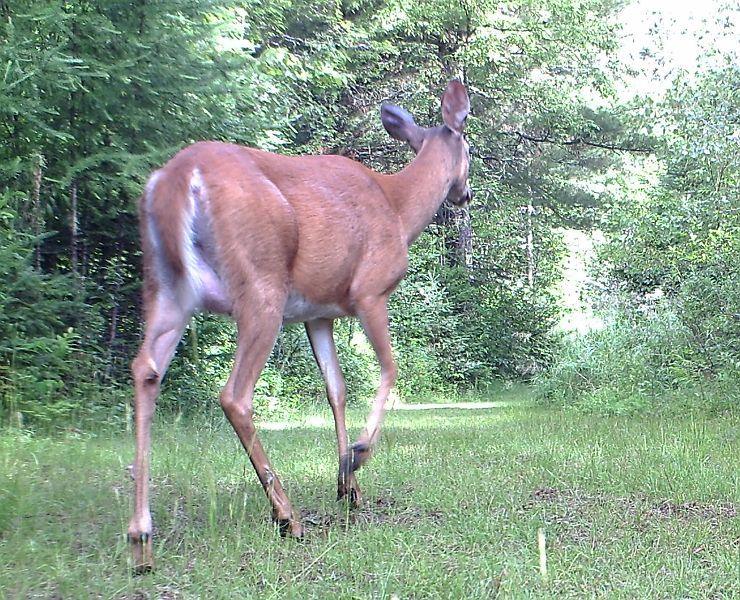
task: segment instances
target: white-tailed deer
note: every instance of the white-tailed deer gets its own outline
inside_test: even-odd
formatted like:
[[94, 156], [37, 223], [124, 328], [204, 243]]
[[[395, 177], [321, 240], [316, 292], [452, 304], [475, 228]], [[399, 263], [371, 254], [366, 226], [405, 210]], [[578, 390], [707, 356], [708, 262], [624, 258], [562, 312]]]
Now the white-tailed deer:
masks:
[[[460, 81], [451, 81], [442, 98], [443, 126], [420, 128], [407, 111], [392, 105], [381, 106], [381, 119], [386, 130], [393, 138], [409, 143], [417, 156], [398, 174], [379, 174], [343, 156], [283, 156], [226, 143], [200, 142], [183, 149], [149, 179], [139, 207], [144, 260], [144, 294], [145, 328], [143, 343], [132, 365], [135, 392], [135, 506], [128, 530], [135, 568], [143, 572], [153, 567], [152, 528], [148, 497], [150, 428], [160, 384], [186, 326], [196, 311], [210, 311], [232, 315], [238, 327], [238, 342], [233, 369], [219, 401], [245, 449], [272, 506], [272, 516], [283, 535], [302, 537], [302, 526], [265, 454], [253, 422], [253, 390], [283, 323], [303, 322], [323, 377], [335, 422], [339, 459], [338, 496], [357, 506], [362, 499], [354, 472], [367, 461], [379, 437], [386, 399], [398, 375], [389, 339], [387, 300], [406, 272], [409, 244], [417, 238], [446, 198], [458, 206], [469, 201], [468, 173], [469, 153], [462, 129], [470, 108], [467, 93]], [[380, 384], [364, 431], [350, 447], [345, 424], [345, 386], [333, 339], [333, 319], [351, 315], [359, 318], [381, 366]]]

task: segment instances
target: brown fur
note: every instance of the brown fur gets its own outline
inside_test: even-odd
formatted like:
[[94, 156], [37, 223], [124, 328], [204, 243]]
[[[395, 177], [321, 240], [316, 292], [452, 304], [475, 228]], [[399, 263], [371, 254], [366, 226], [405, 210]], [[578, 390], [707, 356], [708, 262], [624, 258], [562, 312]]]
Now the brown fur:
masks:
[[[471, 198], [467, 182], [469, 157], [461, 131], [470, 106], [461, 83], [453, 80], [442, 98], [443, 125], [428, 129], [418, 127], [407, 112], [388, 105], [382, 111], [383, 124], [394, 138], [408, 142], [419, 154], [403, 171], [392, 175], [378, 174], [358, 163], [339, 156], [283, 156], [231, 144], [201, 141], [182, 150], [151, 177], [139, 206], [144, 264], [145, 337], [134, 363], [136, 425], [135, 508], [128, 528], [136, 567], [145, 570], [153, 565], [148, 490], [148, 464], [151, 420], [161, 381], [184, 329], [195, 311], [208, 310], [231, 314], [237, 322], [239, 336], [234, 368], [221, 397], [221, 404], [251, 460], [273, 508], [273, 517], [283, 533], [299, 537], [303, 530], [260, 443], [252, 417], [252, 397], [255, 384], [283, 321], [304, 321], [315, 356], [327, 384], [327, 393], [335, 419], [339, 456], [338, 495], [358, 505], [362, 497], [353, 472], [367, 461], [379, 437], [385, 402], [398, 373], [389, 340], [387, 301], [406, 271], [409, 244], [421, 233], [445, 198], [460, 204]], [[358, 316], [381, 365], [381, 381], [365, 430], [350, 448], [344, 422], [345, 388], [332, 337], [332, 319], [349, 314]]]

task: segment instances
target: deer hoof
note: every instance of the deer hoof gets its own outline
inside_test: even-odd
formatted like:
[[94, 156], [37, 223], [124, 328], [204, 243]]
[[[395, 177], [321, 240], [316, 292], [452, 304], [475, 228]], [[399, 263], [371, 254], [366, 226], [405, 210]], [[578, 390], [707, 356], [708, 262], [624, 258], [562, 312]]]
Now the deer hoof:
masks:
[[128, 535], [128, 540], [132, 555], [132, 573], [138, 576], [147, 574], [153, 572], [154, 568], [153, 553], [153, 544], [151, 534], [143, 533], [137, 536]]
[[281, 537], [295, 539], [299, 541], [303, 539], [303, 526], [296, 518], [276, 518], [275, 522]]
[[349, 489], [347, 496], [349, 504], [353, 508], [360, 508], [362, 504], [362, 499], [360, 491], [358, 487], [354, 486]]
[[362, 498], [360, 489], [355, 480], [351, 484], [346, 486], [341, 483], [338, 485], [337, 501], [346, 500], [349, 504], [351, 508], [360, 508], [362, 505]]
[[371, 453], [371, 449], [370, 445], [364, 442], [360, 442], [358, 441], [351, 446], [352, 454], [352, 472], [356, 471], [366, 463], [370, 457]]

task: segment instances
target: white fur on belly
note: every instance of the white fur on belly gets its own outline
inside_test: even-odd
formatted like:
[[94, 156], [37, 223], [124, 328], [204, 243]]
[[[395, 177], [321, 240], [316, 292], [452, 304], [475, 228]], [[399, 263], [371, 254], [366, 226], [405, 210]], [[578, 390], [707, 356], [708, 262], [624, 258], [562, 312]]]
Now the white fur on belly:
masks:
[[287, 298], [283, 314], [283, 321], [287, 323], [303, 322], [321, 318], [332, 319], [340, 317], [346, 314], [337, 304], [316, 304], [306, 299], [303, 295], [291, 289]]

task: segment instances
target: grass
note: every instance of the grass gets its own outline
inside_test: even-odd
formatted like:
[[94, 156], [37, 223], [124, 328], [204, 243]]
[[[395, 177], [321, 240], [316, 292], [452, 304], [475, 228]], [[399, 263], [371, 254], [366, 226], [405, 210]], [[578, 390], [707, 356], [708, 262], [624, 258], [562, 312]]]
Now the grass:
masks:
[[[334, 501], [336, 469], [333, 430], [328, 407], [298, 421], [262, 424], [262, 440], [296, 507], [302, 510], [308, 536], [302, 544], [280, 539], [269, 520], [267, 501], [229, 425], [160, 421], [155, 429], [152, 482], [157, 570], [144, 578], [131, 576], [125, 536], [133, 489], [125, 468], [133, 456], [130, 434], [78, 433], [43, 438], [6, 429], [0, 435], [0, 598], [109, 598], [113, 599], [326, 598], [740, 598], [740, 418], [732, 417], [671, 419], [597, 418], [543, 409], [512, 394], [503, 405], [479, 410], [434, 409], [389, 412], [378, 454], [359, 474], [367, 505], [354, 513]], [[546, 538], [547, 577], [541, 576], [537, 533], [542, 530]], [[364, 421], [365, 409], [350, 410], [351, 431], [357, 432]]]

